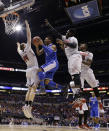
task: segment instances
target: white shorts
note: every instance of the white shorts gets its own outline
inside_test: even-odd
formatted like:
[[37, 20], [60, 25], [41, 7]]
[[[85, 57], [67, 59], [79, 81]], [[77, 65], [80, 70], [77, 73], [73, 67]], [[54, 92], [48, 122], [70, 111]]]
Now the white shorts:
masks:
[[82, 58], [80, 54], [74, 54], [71, 56], [70, 57], [68, 60], [68, 67], [69, 73], [70, 75], [79, 74], [81, 71]]
[[99, 86], [99, 84], [98, 80], [96, 80], [95, 76], [92, 69], [90, 67], [89, 69], [83, 70], [81, 70], [81, 78], [80, 76], [81, 80], [82, 87], [80, 88], [84, 88], [84, 81], [86, 80], [87, 83], [93, 88]]
[[32, 68], [28, 68], [26, 71], [26, 75], [27, 81], [26, 85], [27, 87], [30, 86], [35, 85], [36, 87], [39, 83], [39, 78], [37, 74], [38, 70], [38, 68], [36, 67], [30, 67]]

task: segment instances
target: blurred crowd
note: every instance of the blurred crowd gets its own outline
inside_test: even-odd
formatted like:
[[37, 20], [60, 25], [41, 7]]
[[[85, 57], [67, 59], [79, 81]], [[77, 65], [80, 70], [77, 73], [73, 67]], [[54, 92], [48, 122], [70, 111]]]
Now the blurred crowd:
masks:
[[[41, 97], [42, 98], [41, 101], [42, 102], [44, 99], [44, 103], [40, 103], [39, 98], [40, 100], [40, 98], [39, 96], [38, 102], [35, 100], [32, 111], [35, 118], [34, 120], [28, 119], [26, 119], [22, 111], [22, 106], [24, 105], [24, 101], [25, 95], [13, 94], [7, 94], [9, 95], [4, 94], [0, 94], [0, 108], [1, 124], [9, 124], [26, 125], [48, 125], [65, 126], [77, 126], [78, 124], [78, 111], [74, 109], [72, 109], [72, 106], [66, 102], [59, 102], [52, 104], [54, 103], [47, 103], [47, 101], [46, 102], [45, 101], [45, 98]], [[109, 122], [109, 107], [105, 108], [105, 114], [101, 116], [100, 121], [101, 128], [102, 127], [106, 127]], [[93, 123], [90, 117], [88, 119], [88, 124], [91, 126], [93, 126]], [[106, 96], [102, 96], [105, 98], [106, 98]]]

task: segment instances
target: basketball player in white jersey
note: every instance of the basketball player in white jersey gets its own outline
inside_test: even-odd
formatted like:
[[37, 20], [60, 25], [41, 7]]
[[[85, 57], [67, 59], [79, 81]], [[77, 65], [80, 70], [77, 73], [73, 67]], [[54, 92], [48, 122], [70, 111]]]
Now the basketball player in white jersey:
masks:
[[87, 83], [92, 87], [95, 94], [98, 100], [100, 108], [100, 109], [104, 108], [102, 106], [100, 95], [98, 90], [99, 82], [100, 81], [96, 80], [95, 76], [92, 69], [90, 67], [93, 60], [93, 53], [92, 53], [88, 51], [87, 50], [87, 45], [85, 44], [81, 44], [80, 47], [80, 51], [81, 49], [80, 53], [82, 56], [82, 61], [81, 74], [81, 78], [80, 76], [81, 80], [82, 88], [84, 88], [84, 81], [86, 80]]
[[37, 74], [38, 68], [39, 68], [37, 59], [34, 52], [33, 51], [31, 47], [31, 33], [29, 25], [27, 21], [25, 21], [27, 34], [27, 43], [22, 43], [21, 45], [18, 41], [17, 46], [17, 50], [21, 57], [23, 59], [27, 66], [26, 75], [27, 81], [26, 85], [28, 88], [28, 90], [26, 94], [25, 102], [25, 106], [23, 107], [23, 111], [26, 117], [31, 118], [32, 116], [31, 111], [32, 107], [32, 103], [34, 99], [35, 95], [36, 89], [37, 88], [39, 83], [39, 79]]
[[[79, 98], [75, 100], [72, 104], [73, 105], [72, 108], [76, 108], [78, 110], [79, 116], [79, 128], [81, 129], [85, 129], [83, 128], [88, 129], [92, 129], [88, 126], [87, 122], [88, 114], [88, 107], [86, 103], [86, 99], [84, 98]], [[82, 124], [82, 118], [84, 118], [84, 124]]]
[[67, 35], [62, 35], [55, 30], [46, 19], [46, 25], [50, 28], [52, 32], [58, 39], [57, 38], [57, 43], [61, 45], [61, 46], [64, 50], [68, 60], [68, 69], [70, 76], [71, 74], [72, 79], [74, 82], [72, 86], [73, 90], [75, 88], [79, 88], [81, 87], [81, 83], [80, 78], [81, 68], [82, 58], [78, 50], [78, 41], [76, 37], [75, 36], [75, 30], [73, 29], [69, 29], [66, 34]]

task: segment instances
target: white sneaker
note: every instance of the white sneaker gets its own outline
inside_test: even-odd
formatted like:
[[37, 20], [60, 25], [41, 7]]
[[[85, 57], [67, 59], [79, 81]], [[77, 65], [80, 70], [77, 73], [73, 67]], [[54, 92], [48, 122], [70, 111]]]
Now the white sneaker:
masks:
[[32, 108], [29, 104], [27, 107], [27, 111], [29, 115], [30, 118], [33, 118], [32, 112]]
[[30, 118], [30, 116], [27, 109], [27, 106], [26, 105], [22, 107], [22, 109], [24, 113], [24, 115], [28, 118]]
[[78, 94], [79, 90], [79, 88], [72, 88], [73, 94], [75, 94], [73, 95]]

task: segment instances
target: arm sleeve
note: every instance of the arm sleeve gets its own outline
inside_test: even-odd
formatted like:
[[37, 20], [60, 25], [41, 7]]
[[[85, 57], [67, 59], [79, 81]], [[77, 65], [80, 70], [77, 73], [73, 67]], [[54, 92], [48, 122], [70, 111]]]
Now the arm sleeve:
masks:
[[91, 52], [88, 57], [89, 60], [93, 60], [93, 54]]

